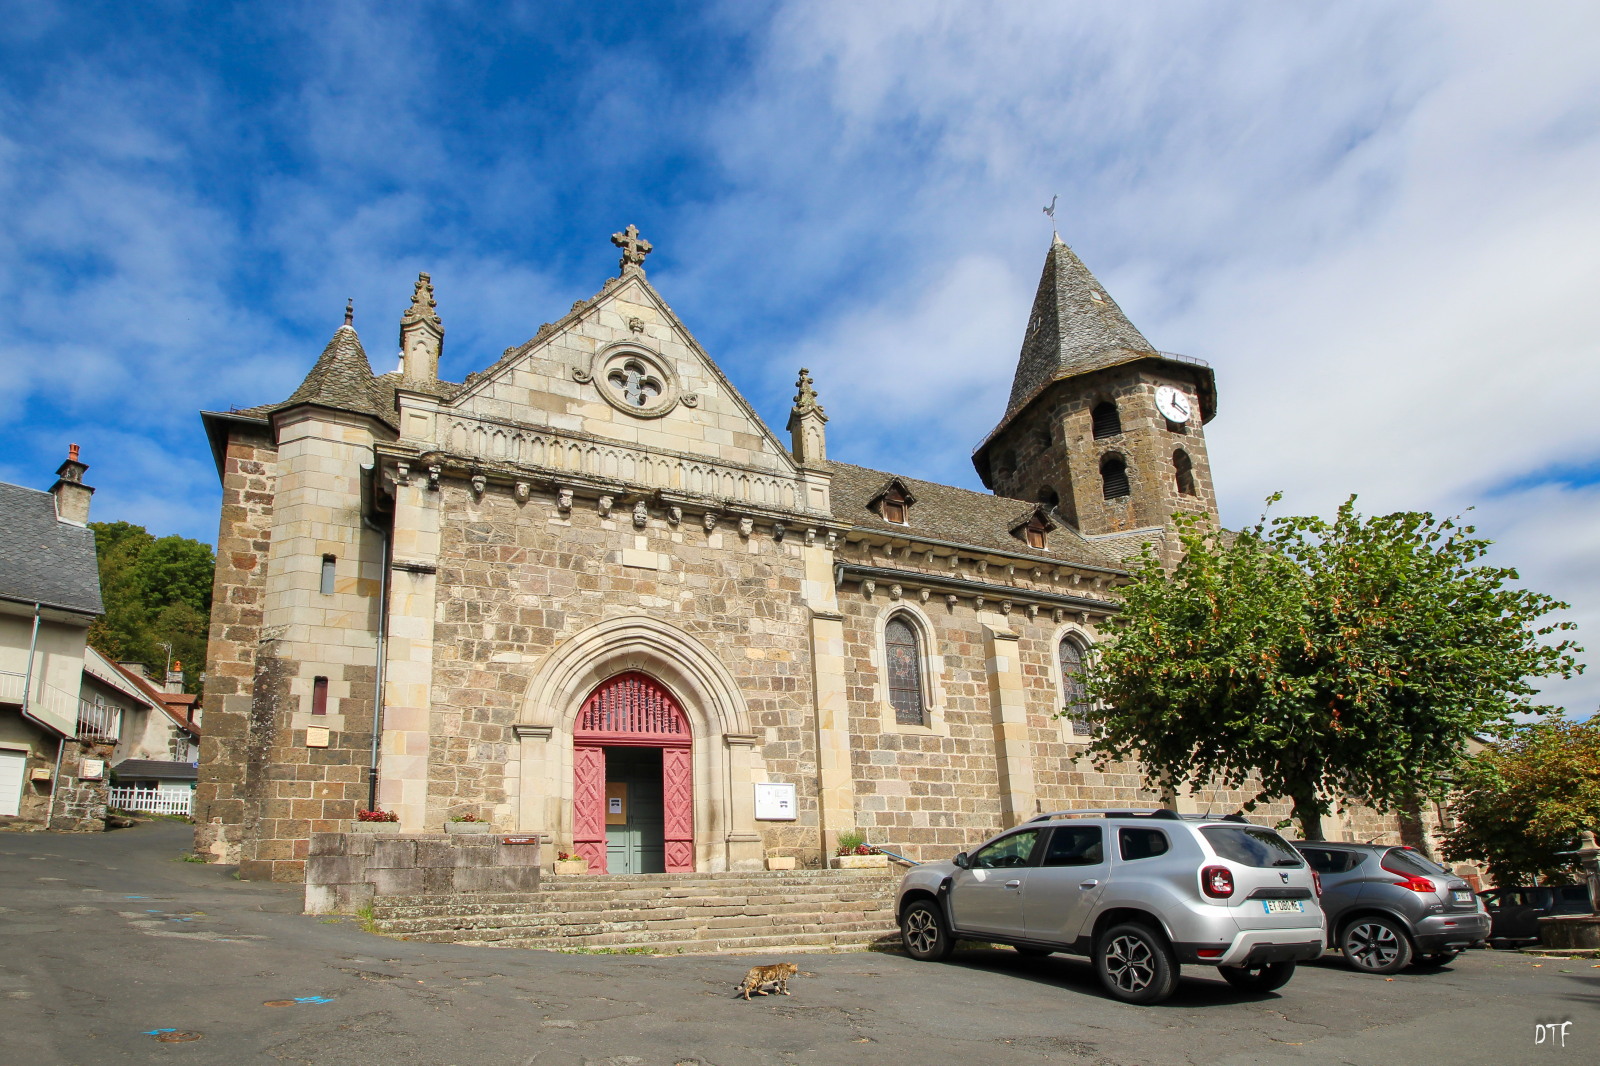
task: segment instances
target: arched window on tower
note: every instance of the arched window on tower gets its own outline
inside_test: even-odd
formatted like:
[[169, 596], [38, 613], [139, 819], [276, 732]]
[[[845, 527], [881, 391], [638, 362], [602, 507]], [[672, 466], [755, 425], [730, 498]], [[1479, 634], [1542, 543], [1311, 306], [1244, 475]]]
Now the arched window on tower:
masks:
[[1053, 509], [1058, 507], [1060, 502], [1060, 495], [1052, 486], [1046, 485], [1040, 488], [1038, 494], [1038, 502], [1048, 507]]
[[1112, 401], [1105, 401], [1092, 408], [1092, 420], [1093, 436], [1096, 440], [1119, 435], [1122, 431], [1119, 414], [1116, 404]]
[[894, 709], [897, 724], [926, 725], [921, 649], [917, 631], [903, 613], [890, 618], [885, 627], [885, 659], [890, 703]]
[[1101, 463], [1101, 470], [1103, 490], [1103, 497], [1109, 500], [1130, 496], [1130, 484], [1126, 462], [1122, 456], [1113, 453], [1105, 457]]
[[1067, 716], [1071, 732], [1077, 735], [1090, 735], [1091, 729], [1088, 717], [1090, 709], [1082, 677], [1086, 652], [1086, 646], [1075, 636], [1069, 635], [1060, 640], [1059, 657], [1062, 685], [1062, 707]]
[[1182, 449], [1176, 449], [1173, 454], [1173, 464], [1177, 491], [1180, 495], [1191, 496], [1197, 495], [1191, 459], [1187, 452]]

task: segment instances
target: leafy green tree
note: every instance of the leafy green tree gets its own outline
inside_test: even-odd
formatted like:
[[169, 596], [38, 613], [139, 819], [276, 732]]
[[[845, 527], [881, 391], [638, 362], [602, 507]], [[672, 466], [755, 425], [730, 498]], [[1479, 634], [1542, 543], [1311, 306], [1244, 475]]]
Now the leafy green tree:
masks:
[[1362, 518], [1350, 498], [1332, 522], [1316, 517], [1266, 518], [1238, 534], [1219, 533], [1193, 517], [1178, 519], [1182, 558], [1170, 574], [1147, 548], [1108, 639], [1086, 672], [1088, 695], [1104, 707], [1094, 751], [1101, 760], [1139, 759], [1168, 785], [1260, 782], [1247, 809], [1272, 798], [1289, 797], [1305, 838], [1322, 839], [1321, 820], [1336, 795], [1388, 808], [1437, 789], [1441, 777], [1458, 763], [1469, 738], [1532, 708], [1533, 678], [1579, 672], [1572, 641], [1545, 639], [1572, 624], [1539, 622], [1549, 611], [1566, 606], [1545, 595], [1513, 587], [1516, 572], [1479, 563], [1490, 544], [1469, 527], [1414, 511]]
[[172, 661], [182, 663], [186, 691], [198, 691], [199, 675], [204, 668], [214, 560], [211, 548], [200, 542], [177, 536], [154, 538], [141, 526], [121, 521], [89, 524], [94, 533], [105, 614], [90, 627], [89, 640], [93, 647], [115, 660], [141, 662], [159, 679], [169, 662], [165, 645], [171, 645]]
[[1444, 853], [1450, 861], [1484, 861], [1498, 884], [1531, 883], [1544, 876], [1565, 877], [1580, 873], [1575, 860], [1557, 853], [1573, 848], [1578, 834], [1586, 829], [1600, 831], [1600, 720], [1580, 723], [1564, 720], [1546, 720], [1518, 727], [1464, 763], [1455, 776], [1456, 791], [1449, 806], [1456, 823], [1444, 839]]

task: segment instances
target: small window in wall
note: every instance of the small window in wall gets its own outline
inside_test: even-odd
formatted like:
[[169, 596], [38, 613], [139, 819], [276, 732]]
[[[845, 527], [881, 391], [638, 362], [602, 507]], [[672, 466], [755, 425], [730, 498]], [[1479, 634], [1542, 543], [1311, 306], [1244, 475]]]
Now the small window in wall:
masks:
[[1130, 496], [1130, 484], [1126, 462], [1121, 456], [1113, 454], [1107, 456], [1102, 460], [1101, 469], [1103, 488], [1103, 497], [1108, 500]]
[[322, 558], [320, 589], [322, 595], [332, 595], [335, 590], [336, 556], [326, 553]]
[[903, 615], [890, 618], [885, 629], [885, 654], [890, 702], [895, 711], [896, 722], [900, 724], [925, 725], [921, 652], [917, 633]]
[[1085, 662], [1085, 646], [1074, 637], [1063, 637], [1059, 647], [1059, 659], [1063, 689], [1062, 696], [1062, 707], [1067, 714], [1071, 732], [1077, 735], [1088, 735], [1092, 732], [1089, 717], [1090, 706], [1082, 676]]
[[1180, 495], [1191, 496], [1197, 495], [1191, 459], [1187, 452], [1182, 449], [1177, 449], [1173, 454], [1173, 464], [1177, 491]]
[[312, 715], [325, 715], [327, 711], [328, 689], [328, 678], [324, 676], [316, 676], [314, 680], [311, 711]]
[[1041, 487], [1038, 493], [1038, 502], [1049, 508], [1055, 509], [1059, 506], [1060, 500], [1059, 493], [1051, 486], [1046, 485]]
[[1111, 401], [1105, 401], [1095, 406], [1092, 411], [1092, 422], [1093, 438], [1100, 439], [1115, 436], [1122, 432], [1119, 413], [1116, 404]]

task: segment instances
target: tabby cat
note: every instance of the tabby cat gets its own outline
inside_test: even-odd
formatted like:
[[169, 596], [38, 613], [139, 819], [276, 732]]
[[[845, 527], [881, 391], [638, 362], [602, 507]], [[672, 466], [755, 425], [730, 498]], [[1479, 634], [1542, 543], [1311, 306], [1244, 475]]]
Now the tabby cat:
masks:
[[766, 988], [771, 985], [775, 992], [785, 995], [790, 995], [787, 986], [788, 980], [798, 972], [798, 966], [792, 963], [780, 963], [772, 965], [751, 967], [736, 990], [748, 1001], [752, 992], [761, 995], [768, 995]]

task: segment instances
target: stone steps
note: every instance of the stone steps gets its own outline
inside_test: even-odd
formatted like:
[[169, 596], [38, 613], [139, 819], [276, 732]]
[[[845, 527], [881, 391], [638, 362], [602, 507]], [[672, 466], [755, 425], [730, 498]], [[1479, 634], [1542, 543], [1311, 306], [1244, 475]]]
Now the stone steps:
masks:
[[541, 892], [377, 897], [372, 914], [378, 932], [411, 940], [538, 949], [667, 953], [700, 952], [822, 951], [858, 949], [894, 937], [893, 902], [899, 882], [898, 873], [874, 872], [805, 871], [761, 874], [690, 874], [590, 877], [546, 881]]

